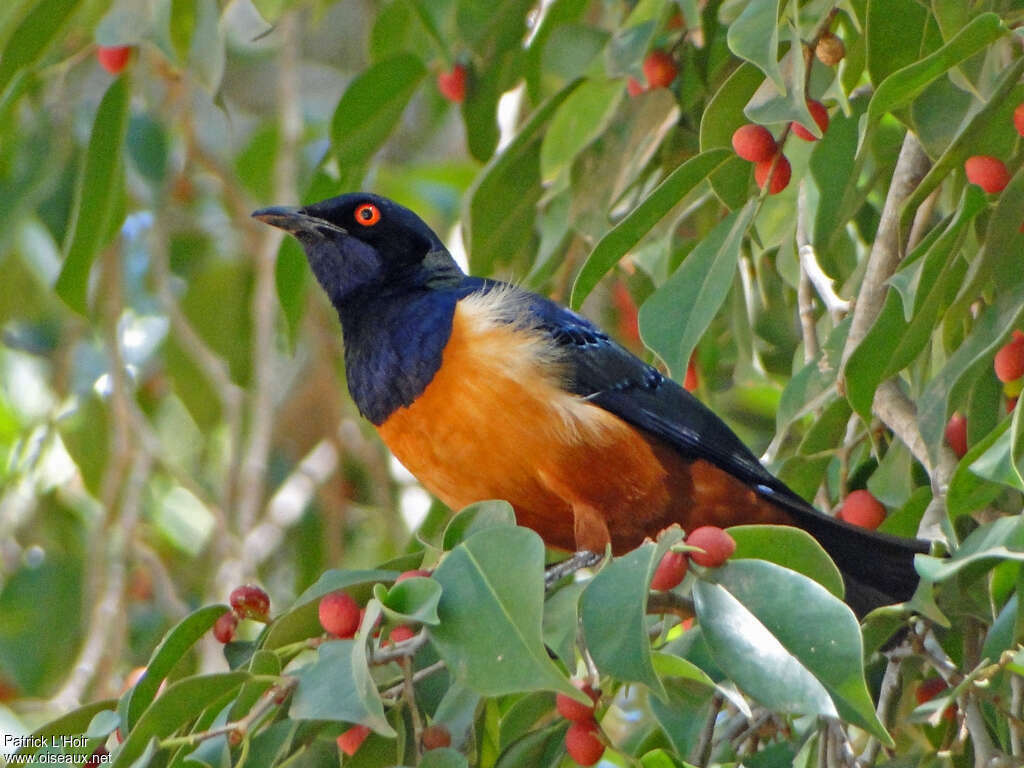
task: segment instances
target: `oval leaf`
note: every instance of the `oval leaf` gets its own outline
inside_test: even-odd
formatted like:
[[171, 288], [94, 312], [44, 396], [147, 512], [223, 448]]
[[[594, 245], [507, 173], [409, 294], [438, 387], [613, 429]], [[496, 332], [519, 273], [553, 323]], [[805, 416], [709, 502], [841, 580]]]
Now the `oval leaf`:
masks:
[[690, 159], [678, 167], [655, 188], [647, 197], [599, 241], [578, 274], [573, 286], [570, 303], [573, 308], [578, 310], [586, 298], [604, 275], [662, 219], [680, 200], [692, 191], [730, 158], [731, 154], [726, 149], [712, 149]]

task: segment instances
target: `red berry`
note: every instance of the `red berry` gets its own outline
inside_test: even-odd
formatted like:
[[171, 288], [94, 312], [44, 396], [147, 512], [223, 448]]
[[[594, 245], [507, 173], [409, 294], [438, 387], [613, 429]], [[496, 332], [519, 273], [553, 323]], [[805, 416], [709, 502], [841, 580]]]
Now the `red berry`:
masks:
[[959, 459], [966, 454], [968, 449], [967, 442], [967, 425], [965, 416], [957, 412], [950, 417], [945, 430], [945, 438], [947, 443]]
[[771, 178], [769, 190], [769, 194], [773, 195], [779, 193], [787, 187], [791, 177], [791, 166], [784, 154], [779, 153], [775, 158], [769, 160], [756, 163], [754, 167], [755, 182], [763, 190], [771, 172]]
[[995, 194], [1000, 192], [1009, 184], [1010, 176], [1008, 170], [1002, 161], [994, 157], [985, 155], [976, 155], [967, 159], [964, 166], [968, 182], [980, 186], [987, 194]]
[[1011, 413], [1015, 408], [1017, 404], [1019, 397], [1011, 397], [1007, 399], [1006, 406], [1007, 413]]
[[648, 54], [643, 63], [643, 69], [644, 75], [650, 88], [665, 88], [672, 84], [678, 72], [678, 67], [670, 54], [660, 50], [655, 50]]
[[724, 530], [716, 526], [702, 526], [690, 532], [686, 538], [686, 544], [699, 548], [704, 551], [692, 551], [688, 553], [689, 558], [699, 565], [706, 567], [719, 567], [735, 552], [736, 544], [733, 538]]
[[215, 621], [212, 631], [215, 638], [221, 643], [225, 644], [233, 640], [238, 622], [237, 616], [231, 612], [225, 612]]
[[1014, 381], [1024, 376], [1024, 338], [1015, 336], [996, 353], [994, 360], [995, 373], [1001, 382], [1005, 383]]
[[419, 578], [417, 577], [427, 578], [431, 577], [431, 571], [421, 569], [405, 571], [396, 578], [394, 583], [397, 584], [405, 580], [412, 578]]
[[97, 747], [84, 764], [88, 768], [94, 768], [110, 761], [108, 757], [109, 753], [106, 747], [102, 746]]
[[390, 643], [394, 644], [402, 642], [410, 639], [416, 635], [415, 630], [405, 625], [400, 625], [393, 628], [390, 632], [388, 638]]
[[630, 76], [627, 81], [627, 92], [630, 97], [635, 97], [645, 92], [646, 90], [645, 86], [638, 80], [634, 77]]
[[263, 589], [254, 585], [245, 585], [236, 588], [230, 593], [229, 602], [237, 616], [241, 618], [250, 618], [259, 621], [267, 621], [269, 617], [270, 603], [269, 597]]
[[96, 53], [97, 58], [101, 66], [109, 73], [116, 75], [123, 71], [131, 59], [134, 48], [133, 46], [118, 46], [112, 47], [98, 46]]
[[772, 135], [764, 126], [753, 124], [746, 124], [737, 129], [732, 136], [732, 145], [737, 155], [743, 159], [752, 162], [761, 162], [769, 160], [774, 157], [778, 149], [777, 145]]
[[[933, 677], [921, 682], [915, 692], [915, 696], [919, 705], [928, 702], [947, 689], [949, 685], [940, 677]], [[942, 718], [946, 720], [953, 720], [956, 715], [956, 704], [951, 704], [942, 712]]]
[[337, 744], [340, 750], [348, 756], [352, 756], [360, 747], [370, 733], [370, 728], [363, 725], [355, 725], [337, 737]]
[[434, 724], [424, 728], [421, 738], [423, 749], [428, 751], [434, 749], [449, 747], [452, 741], [450, 732], [444, 724]]
[[464, 101], [466, 93], [466, 88], [467, 70], [462, 64], [456, 64], [451, 70], [439, 73], [437, 77], [437, 86], [439, 91], [444, 98], [451, 102], [460, 103]]
[[618, 333], [620, 337], [635, 344], [641, 344], [638, 323], [638, 308], [626, 284], [622, 281], [618, 281], [613, 285], [612, 300], [618, 316]]
[[[827, 130], [829, 123], [829, 117], [828, 112], [824, 105], [818, 101], [809, 99], [806, 103], [812, 117], [823, 135]], [[793, 133], [802, 139], [809, 141], [816, 141], [817, 137], [799, 123], [794, 122], [790, 124]]]
[[[556, 697], [556, 708], [560, 715], [566, 719], [575, 722], [593, 722], [594, 704], [587, 706], [564, 694], [558, 693]], [[584, 692], [595, 704], [600, 696], [588, 683], [580, 679], [572, 679], [572, 685]]]
[[839, 513], [840, 519], [861, 527], [872, 530], [877, 529], [885, 519], [886, 515], [885, 507], [867, 490], [855, 490], [848, 494], [844, 501]]
[[1020, 103], [1014, 110], [1013, 119], [1014, 125], [1017, 131], [1020, 135], [1024, 136], [1024, 103]]
[[565, 737], [566, 750], [571, 758], [581, 766], [593, 766], [600, 760], [605, 748], [597, 735], [598, 725], [592, 720], [581, 722], [573, 722], [567, 731]]
[[359, 606], [353, 598], [345, 592], [337, 591], [328, 594], [322, 597], [318, 606], [319, 620], [323, 628], [329, 633], [341, 638], [352, 638], [359, 627], [361, 612]]
[[672, 589], [682, 581], [688, 570], [689, 560], [684, 553], [670, 550], [664, 554], [653, 575], [650, 586], [652, 590], [664, 591]]
[[692, 358], [691, 358], [688, 363], [683, 385], [686, 390], [692, 392], [698, 388], [699, 384], [699, 375], [695, 364]]

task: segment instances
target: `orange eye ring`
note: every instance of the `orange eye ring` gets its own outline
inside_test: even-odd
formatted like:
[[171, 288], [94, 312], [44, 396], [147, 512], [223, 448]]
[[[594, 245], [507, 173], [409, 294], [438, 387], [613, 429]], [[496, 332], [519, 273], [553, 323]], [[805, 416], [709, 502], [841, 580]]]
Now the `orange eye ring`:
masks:
[[381, 214], [379, 208], [375, 205], [371, 203], [365, 203], [358, 206], [354, 212], [354, 218], [357, 223], [363, 226], [368, 227], [372, 226], [379, 222], [381, 218]]

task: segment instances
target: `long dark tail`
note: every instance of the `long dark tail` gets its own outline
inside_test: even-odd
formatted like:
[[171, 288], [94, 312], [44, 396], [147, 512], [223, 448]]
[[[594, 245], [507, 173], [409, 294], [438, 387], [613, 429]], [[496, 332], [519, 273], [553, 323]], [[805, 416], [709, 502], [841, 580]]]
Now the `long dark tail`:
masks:
[[842, 572], [846, 586], [846, 601], [859, 617], [880, 606], [909, 600], [920, 581], [914, 566], [914, 555], [930, 551], [928, 541], [904, 538], [865, 529], [819, 512], [794, 494], [784, 500], [775, 496], [793, 516], [797, 524], [817, 539]]

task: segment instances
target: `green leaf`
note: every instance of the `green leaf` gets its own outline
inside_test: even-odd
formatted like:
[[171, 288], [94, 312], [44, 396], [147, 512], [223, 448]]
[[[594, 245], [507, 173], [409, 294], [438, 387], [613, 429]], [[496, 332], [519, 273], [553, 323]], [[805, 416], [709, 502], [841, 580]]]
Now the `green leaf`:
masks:
[[651, 578], [668, 547], [682, 539], [682, 531], [675, 526], [662, 534], [657, 544], [648, 542], [630, 552], [607, 563], [588, 584], [580, 599], [579, 608], [586, 645], [598, 669], [622, 681], [642, 683], [664, 701], [667, 693], [653, 666], [648, 632], [646, 610]]
[[739, 16], [728, 28], [727, 39], [729, 47], [737, 56], [754, 64], [771, 79], [780, 93], [785, 94], [788, 89], [777, 60], [779, 43], [778, 26], [780, 7], [780, 0], [753, 0], [745, 4]]
[[580, 699], [581, 695], [562, 675], [547, 655], [542, 639], [543, 576], [544, 546], [538, 535], [529, 529], [500, 527], [478, 532], [451, 551], [433, 574], [443, 590], [438, 610], [441, 624], [428, 630], [439, 653], [458, 680], [481, 695], [494, 696], [523, 691], [555, 690]]
[[[955, 215], [938, 237], [927, 242], [928, 246], [923, 255], [912, 255], [908, 263], [890, 279], [894, 287], [890, 289], [880, 314], [864, 339], [851, 355], [846, 366], [847, 396], [858, 413], [869, 420], [875, 391], [879, 384], [912, 363], [930, 341], [941, 314], [951, 302], [966, 264], [957, 254], [967, 226], [986, 206], [985, 195], [975, 185], [966, 185]], [[898, 298], [900, 284], [905, 278], [907, 283], [904, 301]], [[912, 299], [912, 305], [907, 307], [908, 299]]]
[[950, 557], [940, 558], [924, 555], [915, 555], [915, 566], [922, 577], [931, 581], [943, 581], [969, 568], [974, 572], [985, 572], [1003, 560], [1024, 561], [1024, 519], [1018, 516], [1000, 518], [974, 530]]
[[117, 699], [107, 699], [88, 704], [78, 708], [49, 722], [33, 731], [25, 745], [18, 749], [14, 754], [24, 756], [36, 754], [41, 747], [32, 745], [53, 743], [56, 737], [65, 736], [72, 736], [86, 733], [92, 723], [102, 717], [106, 720], [110, 716], [102, 714], [109, 711], [116, 719], [116, 714], [113, 710], [117, 705]]
[[530, 250], [534, 239], [533, 224], [536, 214], [536, 205], [541, 196], [539, 161], [542, 129], [560, 105], [572, 92], [579, 83], [571, 83], [538, 107], [504, 150], [491, 158], [465, 196], [466, 207], [463, 213], [463, 233], [470, 261], [471, 272], [475, 274], [490, 274], [496, 264], [509, 264]]
[[575, 648], [579, 623], [578, 610], [579, 598], [586, 585], [581, 582], [573, 582], [563, 586], [547, 598], [544, 605], [543, 624], [542, 622], [544, 644], [553, 651], [568, 669], [574, 669], [576, 661]]
[[168, 686], [163, 692], [142, 714], [114, 757], [111, 768], [126, 768], [132, 765], [144, 752], [152, 739], [163, 739], [173, 734], [205, 710], [215, 700], [238, 688], [251, 677], [247, 672], [235, 671], [226, 673], [200, 675], [184, 678]]
[[385, 614], [391, 621], [400, 623], [408, 621], [413, 621], [433, 626], [438, 623], [437, 606], [441, 597], [441, 587], [433, 578], [412, 577], [395, 584], [389, 589], [382, 584], [375, 585], [373, 590], [374, 596], [381, 604]]
[[171, 0], [170, 7], [168, 36], [177, 61], [181, 64], [187, 64], [195, 32], [197, 20], [196, 0]]
[[845, 590], [842, 574], [817, 540], [801, 529], [790, 526], [758, 525], [731, 526], [728, 531], [736, 543], [736, 550], [731, 559], [759, 559], [768, 561], [802, 574], [824, 586], [831, 593], [842, 600]]
[[878, 719], [864, 679], [863, 652], [858, 622], [849, 607], [815, 581], [780, 566], [760, 560], [731, 561], [711, 574], [715, 581], [698, 580], [693, 589], [697, 617], [715, 661], [739, 687], [769, 709], [784, 713], [838, 716], [868, 731], [888, 745], [893, 742]]
[[707, 177], [729, 160], [732, 154], [723, 149], [712, 149], [686, 161], [675, 169], [638, 205], [599, 241], [580, 270], [573, 285], [570, 304], [574, 309], [578, 309], [603, 276], [667, 214], [687, 195], [700, 185]]
[[343, 168], [362, 165], [368, 162], [396, 128], [411, 97], [426, 74], [426, 70], [420, 59], [412, 54], [402, 53], [374, 65], [353, 80], [342, 96], [333, 115], [330, 133], [333, 151], [338, 164]]
[[263, 648], [272, 649], [322, 634], [323, 630], [319, 623], [318, 613], [319, 599], [326, 594], [338, 590], [345, 590], [358, 602], [362, 604], [370, 597], [374, 584], [382, 581], [393, 582], [401, 572], [391, 570], [328, 570], [318, 580], [297, 598], [291, 608], [268, 626], [261, 639]]
[[[1008, 97], [1018, 86], [1018, 82], [1024, 70], [1024, 59], [1018, 59], [1002, 73], [988, 100], [957, 133], [953, 140], [913, 191], [902, 204], [900, 218], [901, 226], [906, 227], [920, 205], [950, 173], [961, 168], [968, 155], [977, 153], [978, 145], [996, 122], [1009, 124], [1011, 118], [1009, 114]], [[1008, 237], [1016, 234], [1016, 228], [1011, 228], [1004, 224], [1005, 229], [999, 242], [1005, 242]], [[1019, 183], [1010, 197], [1018, 197], [1022, 194]]]
[[925, 6], [915, 0], [868, 0], [866, 11], [866, 28], [864, 37], [867, 45], [866, 56], [868, 73], [872, 82], [876, 87], [894, 72], [914, 63], [924, 48], [924, 39], [928, 22], [928, 13]]
[[289, 709], [289, 717], [300, 720], [320, 720], [339, 721], [366, 725], [383, 736], [392, 737], [397, 735], [385, 717], [383, 705], [368, 666], [365, 643], [362, 639], [330, 640], [319, 647], [317, 660], [294, 673], [299, 682]]
[[419, 763], [419, 768], [468, 768], [468, 764], [466, 756], [454, 749], [448, 747], [433, 749], [426, 751]]
[[0, 53], [0, 95], [4, 92], [9, 84], [22, 68], [31, 67], [43, 56], [56, 39], [60, 37], [66, 26], [81, 4], [81, 0], [40, 0], [8, 36], [6, 46]]
[[72, 220], [64, 246], [65, 260], [56, 284], [56, 292], [73, 309], [82, 314], [86, 313], [89, 270], [98, 252], [105, 245], [104, 238], [111, 227], [120, 224], [111, 220], [117, 201], [123, 190], [118, 188], [123, 182], [122, 149], [127, 127], [130, 96], [129, 81], [126, 77], [120, 77], [111, 84], [100, 103], [94, 121], [72, 212]]
[[[1009, 440], [1003, 441], [1003, 436], [1007, 434], [1011, 420], [1005, 419], [981, 440], [970, 448], [958, 464], [949, 485], [946, 500], [947, 512], [951, 520], [968, 514], [992, 502], [1003, 490], [1000, 483], [1008, 481], [1012, 488], [1012, 470], [1009, 465]], [[975, 462], [980, 463], [975, 471]]]
[[624, 91], [622, 84], [619, 80], [599, 80], [591, 79], [585, 81], [569, 95], [556, 111], [542, 141], [540, 156], [541, 182], [547, 184], [566, 171], [579, 153], [602, 133], [615, 113]]
[[201, 608], [189, 615], [166, 633], [158, 646], [153, 652], [146, 666], [146, 672], [127, 695], [126, 724], [129, 729], [133, 728], [146, 709], [153, 701], [161, 684], [170, 672], [183, 657], [211, 628], [220, 616], [231, 610], [227, 605], [219, 604]]
[[502, 500], [489, 500], [472, 504], [459, 511], [450, 521], [445, 529], [442, 540], [442, 548], [447, 551], [464, 541], [477, 532], [496, 527], [513, 527], [516, 523], [514, 510], [509, 502]]
[[950, 411], [950, 401], [958, 401], [959, 394], [969, 388], [976, 376], [991, 368], [993, 358], [1008, 328], [1020, 327], [1024, 321], [1024, 283], [998, 296], [995, 303], [986, 307], [975, 321], [970, 334], [928, 383], [917, 401], [920, 405], [918, 420], [923, 438], [933, 459], [943, 442], [943, 435]]
[[757, 208], [756, 201], [751, 201], [741, 211], [730, 213], [698, 244], [675, 273], [653, 294], [644, 302], [639, 311], [639, 326], [644, 343], [662, 359], [674, 375], [681, 376], [697, 343], [717, 313], [732, 286], [741, 247]]
[[909, 103], [935, 79], [1003, 36], [1007, 31], [998, 15], [994, 13], [983, 13], [977, 16], [954, 37], [934, 53], [887, 76], [877, 89], [868, 106], [867, 117], [869, 124], [877, 123], [885, 115]]
[[166, 132], [163, 125], [147, 115], [131, 116], [128, 126], [126, 138], [126, 148], [135, 166], [141, 175], [156, 186], [160, 185], [166, 180], [168, 157], [168, 144]]

